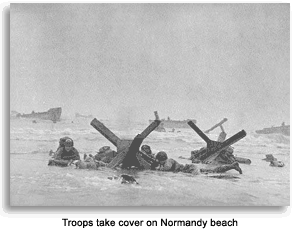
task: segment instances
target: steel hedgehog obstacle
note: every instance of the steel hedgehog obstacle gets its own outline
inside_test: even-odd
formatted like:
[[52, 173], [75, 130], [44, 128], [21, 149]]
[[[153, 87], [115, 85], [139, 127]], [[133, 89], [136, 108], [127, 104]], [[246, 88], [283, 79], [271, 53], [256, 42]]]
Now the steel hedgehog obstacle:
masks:
[[111, 131], [101, 122], [94, 118], [90, 124], [115, 146], [117, 147], [117, 156], [109, 163], [107, 167], [111, 168], [115, 168], [117, 166], [122, 163], [122, 168], [138, 167], [140, 169], [151, 169], [152, 163], [154, 163], [152, 159], [148, 156], [139, 150], [139, 148], [145, 138], [160, 125], [160, 121], [158, 120], [153, 121], [143, 132], [139, 134], [132, 140], [121, 139], [118, 137]]
[[188, 124], [206, 143], [207, 145], [207, 150], [205, 154], [202, 158], [203, 158], [202, 162], [204, 163], [208, 163], [210, 162], [218, 156], [222, 150], [237, 142], [246, 136], [246, 132], [243, 130], [237, 133], [225, 141], [224, 142], [220, 142], [211, 140], [191, 121], [189, 121]]
[[[133, 140], [127, 140], [119, 138], [102, 123], [95, 118], [91, 122], [90, 124], [115, 146], [117, 147], [117, 156], [109, 163], [107, 167], [114, 168], [122, 163], [122, 168], [131, 168], [132, 166], [136, 167], [140, 169], [151, 169], [153, 163], [157, 163], [154, 160], [139, 150], [139, 148], [145, 138], [160, 125], [161, 120], [154, 120], [142, 133], [135, 136]], [[237, 133], [225, 141], [221, 142], [210, 140], [191, 120], [186, 123], [207, 143], [207, 150], [204, 156], [202, 162], [207, 164], [215, 159], [219, 155], [221, 151], [233, 144], [237, 142], [246, 136], [246, 132], [243, 130]]]

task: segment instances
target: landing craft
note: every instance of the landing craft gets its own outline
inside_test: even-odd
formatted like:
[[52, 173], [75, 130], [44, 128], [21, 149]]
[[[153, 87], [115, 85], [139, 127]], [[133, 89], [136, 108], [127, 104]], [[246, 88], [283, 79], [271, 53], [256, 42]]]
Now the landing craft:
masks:
[[255, 132], [258, 134], [273, 134], [277, 133], [278, 134], [282, 134], [286, 136], [290, 136], [290, 125], [285, 125], [284, 121], [281, 126], [277, 126], [277, 127], [272, 126], [271, 128], [265, 128], [261, 130], [256, 130]]
[[15, 114], [15, 111], [13, 111], [14, 113], [13, 115], [17, 118], [31, 118], [35, 119], [50, 120], [54, 122], [55, 124], [58, 121], [60, 121], [61, 114], [62, 112], [62, 108], [60, 107], [56, 107], [58, 108], [50, 108], [48, 111], [44, 112], [36, 112], [32, 111], [32, 113], [28, 114], [23, 114], [19, 113]]
[[[160, 119], [157, 111], [154, 112], [155, 116], [155, 120], [159, 120], [161, 121], [161, 122], [158, 128], [168, 128], [172, 129], [185, 128], [190, 128], [188, 124], [186, 123], [189, 121], [191, 121], [196, 124], [196, 120], [195, 119], [177, 120], [173, 120], [169, 117], [166, 119]], [[152, 123], [154, 120], [149, 120], [149, 123]]]

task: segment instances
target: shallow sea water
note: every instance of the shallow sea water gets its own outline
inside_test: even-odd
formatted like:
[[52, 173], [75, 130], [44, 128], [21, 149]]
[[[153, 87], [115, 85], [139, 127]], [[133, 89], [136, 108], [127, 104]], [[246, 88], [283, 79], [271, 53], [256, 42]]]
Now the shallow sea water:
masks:
[[[10, 205], [15, 206], [285, 206], [290, 205], [290, 138], [278, 134], [266, 135], [259, 135], [252, 132], [247, 134], [245, 138], [233, 145], [235, 155], [252, 159], [252, 165], [240, 165], [243, 171], [242, 175], [233, 170], [223, 174], [221, 178], [216, 178], [211, 174], [193, 176], [189, 174], [166, 172], [127, 170], [113, 170], [106, 168], [101, 168], [97, 170], [81, 170], [70, 167], [64, 168], [47, 166], [49, 149], [56, 150], [60, 136], [69, 136], [73, 138], [75, 145], [81, 155], [90, 153], [94, 154], [101, 147], [107, 145], [114, 149], [116, 148], [90, 125], [90, 119], [79, 118], [72, 123], [70, 119], [54, 124], [48, 121], [39, 121], [35, 124], [30, 120], [20, 119], [10, 120]], [[167, 152], [170, 157], [181, 163], [191, 163], [190, 161], [177, 158], [181, 156], [189, 157], [191, 151], [206, 146], [202, 139], [191, 129], [183, 129], [178, 132], [169, 132], [163, 133], [153, 132], [144, 140], [143, 144], [149, 144], [155, 153], [163, 150]], [[101, 121], [120, 138], [130, 139], [145, 129], [148, 124], [137, 123], [126, 127], [109, 121]], [[133, 175], [139, 183], [138, 185], [122, 184], [117, 180], [108, 180], [108, 176], [119, 175], [123, 173]], [[281, 168], [270, 167], [268, 162], [262, 160], [266, 154], [272, 154], [277, 158], [285, 163], [285, 167]], [[218, 135], [208, 135], [211, 139], [216, 140]], [[197, 167], [206, 167], [204, 164]]]

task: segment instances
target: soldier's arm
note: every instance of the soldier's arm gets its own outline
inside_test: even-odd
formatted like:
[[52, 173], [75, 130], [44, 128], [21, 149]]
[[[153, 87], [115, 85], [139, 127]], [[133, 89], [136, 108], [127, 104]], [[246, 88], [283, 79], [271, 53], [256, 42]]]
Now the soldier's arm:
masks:
[[80, 156], [78, 151], [74, 148], [73, 150], [74, 152], [74, 156], [73, 160], [80, 160]]
[[108, 165], [108, 164], [101, 161], [96, 161], [95, 159], [95, 162], [98, 168], [99, 167], [104, 167]]
[[167, 159], [164, 165], [162, 167], [161, 166], [159, 170], [162, 171], [170, 171], [173, 165], [173, 162], [169, 159]]
[[54, 159], [57, 160], [61, 160], [61, 156], [62, 154], [63, 148], [59, 148], [56, 153]]

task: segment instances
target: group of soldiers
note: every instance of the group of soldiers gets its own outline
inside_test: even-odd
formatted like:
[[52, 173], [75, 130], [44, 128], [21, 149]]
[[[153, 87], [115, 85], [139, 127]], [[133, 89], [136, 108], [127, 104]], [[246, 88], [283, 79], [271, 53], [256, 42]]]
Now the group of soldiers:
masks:
[[[246, 132], [243, 130], [226, 140], [226, 134], [222, 125], [228, 119], [224, 118], [221, 122], [204, 132], [207, 133], [218, 127], [222, 128], [217, 141], [212, 141], [190, 120], [188, 124], [207, 144], [207, 146], [191, 152], [191, 157], [178, 157], [184, 159], [191, 160], [192, 164], [181, 164], [172, 158], [169, 158], [166, 152], [162, 151], [154, 154], [149, 145], [141, 145], [144, 138], [146, 138], [155, 128], [159, 126], [160, 121], [156, 120], [145, 129], [142, 133], [137, 135], [132, 141], [121, 139], [112, 132], [100, 122], [95, 119], [90, 124], [113, 144], [117, 147], [117, 152], [113, 150], [108, 146], [101, 147], [95, 155], [85, 153], [82, 160], [79, 153], [74, 146], [74, 141], [69, 137], [64, 137], [60, 138], [59, 145], [56, 152], [50, 151], [51, 158], [48, 165], [52, 165], [64, 167], [73, 165], [80, 169], [97, 169], [100, 167], [118, 168], [127, 169], [131, 168], [157, 170], [160, 171], [189, 173], [195, 175], [213, 173], [223, 173], [231, 170], [235, 170], [242, 175], [242, 171], [238, 162], [251, 164], [249, 159], [240, 158], [233, 155], [233, 148], [230, 146], [245, 136]], [[283, 163], [272, 157], [272, 159], [266, 159], [272, 163], [270, 165], [276, 167], [284, 167]], [[129, 181], [129, 175], [123, 175], [123, 181]], [[198, 166], [208, 165], [208, 167], [200, 167]], [[136, 179], [132, 178], [133, 182]], [[197, 163], [204, 163], [199, 165]]]
[[[199, 169], [196, 164], [188, 164], [184, 165], [171, 158], [169, 158], [166, 152], [160, 151], [156, 154], [153, 153], [149, 145], [142, 145], [139, 151], [141, 155], [151, 166], [151, 170], [190, 173], [196, 175], [202, 173], [223, 173], [233, 169], [242, 174], [242, 171], [233, 155], [233, 148], [228, 147], [221, 151], [213, 161], [207, 163], [215, 163], [214, 167], [208, 169], [204, 168]], [[49, 161], [48, 165], [65, 166], [74, 165], [78, 168], [83, 169], [95, 169], [106, 166], [117, 156], [117, 152], [113, 150], [108, 146], [101, 147], [96, 155], [88, 154], [90, 155], [85, 154], [82, 161], [79, 153], [74, 146], [73, 140], [69, 137], [64, 137], [59, 140], [59, 145], [56, 152], [51, 151], [50, 153], [52, 157]], [[192, 161], [192, 163], [201, 163], [207, 153], [207, 148], [202, 148], [198, 150], [191, 151], [191, 155], [188, 159]], [[219, 136], [218, 141], [222, 142], [225, 140], [226, 134], [223, 129]], [[123, 164], [121, 162], [117, 167], [123, 168]]]

